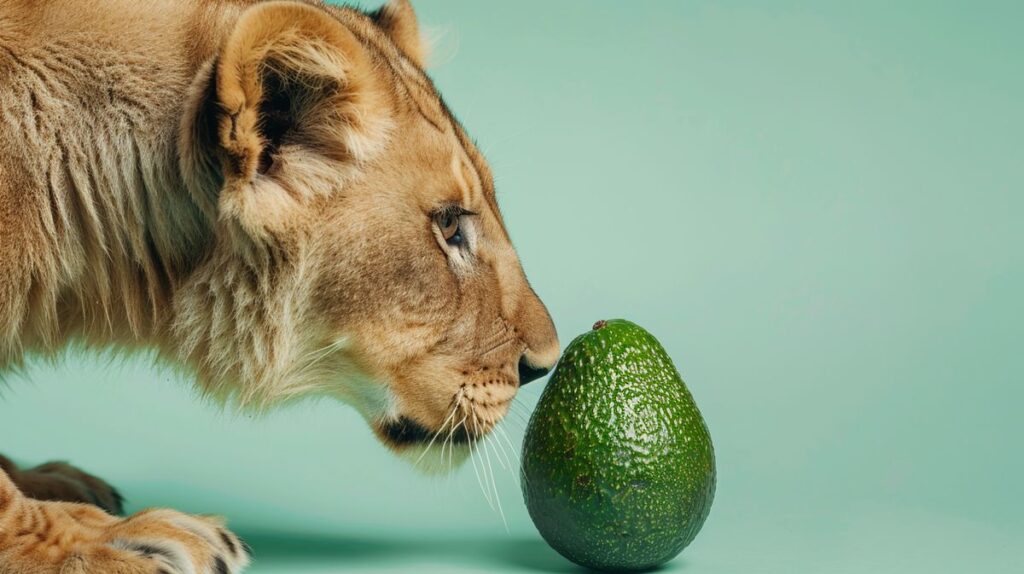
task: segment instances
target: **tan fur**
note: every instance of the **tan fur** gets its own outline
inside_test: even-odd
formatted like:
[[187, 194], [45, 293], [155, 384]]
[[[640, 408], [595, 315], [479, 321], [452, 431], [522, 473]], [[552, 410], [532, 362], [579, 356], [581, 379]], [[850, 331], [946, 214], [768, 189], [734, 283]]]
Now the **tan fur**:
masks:
[[[310, 395], [337, 397], [355, 406], [392, 449], [411, 450], [395, 435], [398, 422], [450, 440], [457, 431], [468, 442], [490, 431], [506, 412], [519, 384], [518, 364], [548, 369], [558, 356], [558, 342], [548, 314], [526, 281], [497, 206], [489, 167], [420, 69], [426, 55], [409, 2], [395, 0], [373, 15], [310, 1], [151, 0], [0, 0], [0, 317], [0, 368], [17, 367], [31, 354], [53, 355], [72, 342], [95, 348], [154, 349], [164, 360], [193, 375], [204, 394], [257, 411]], [[74, 525], [76, 508], [19, 497], [8, 490], [0, 517], [38, 515]], [[455, 205], [474, 214], [460, 217], [466, 244], [455, 248], [444, 240], [433, 218], [436, 210]], [[87, 551], [123, 524], [100, 520], [103, 526], [73, 526]], [[183, 526], [166, 526], [164, 517], [144, 527], [180, 540]], [[0, 537], [0, 574], [21, 571], [8, 566], [10, 538]], [[210, 562], [210, 549], [183, 543], [197, 564]], [[150, 572], [127, 566], [109, 572]]]
[[186, 515], [169, 510], [147, 510], [126, 518], [117, 518], [92, 505], [63, 502], [42, 502], [25, 497], [4, 473], [0, 473], [0, 574], [148, 574], [198, 572], [205, 573], [240, 572], [249, 562], [248, 550], [238, 538], [227, 530], [219, 519]]

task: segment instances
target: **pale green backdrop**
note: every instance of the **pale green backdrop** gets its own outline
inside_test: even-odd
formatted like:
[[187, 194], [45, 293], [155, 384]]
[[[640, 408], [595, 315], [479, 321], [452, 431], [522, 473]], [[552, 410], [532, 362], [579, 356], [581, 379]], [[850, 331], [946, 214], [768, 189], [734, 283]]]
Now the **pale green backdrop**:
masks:
[[[1024, 348], [1024, 4], [1013, 1], [682, 2], [419, 1], [422, 20], [442, 33], [432, 73], [447, 99], [491, 160], [508, 223], [532, 283], [547, 303], [565, 342], [599, 318], [627, 317], [655, 332], [675, 359], [707, 419], [718, 451], [719, 493], [703, 533], [669, 569], [697, 573], [1024, 572]], [[535, 534], [512, 473], [495, 469], [507, 525], [487, 506], [471, 466], [449, 479], [425, 479], [383, 451], [354, 411], [331, 401], [297, 406], [254, 421], [196, 402], [187, 384], [138, 362], [118, 367], [75, 356], [11, 379], [0, 410], [1, 450], [27, 462], [66, 457], [120, 484], [135, 509], [152, 504], [223, 514], [257, 547], [256, 573], [350, 572], [571, 571]], [[525, 387], [516, 411], [529, 412], [543, 383]], [[507, 431], [518, 444], [523, 424], [509, 419]]]

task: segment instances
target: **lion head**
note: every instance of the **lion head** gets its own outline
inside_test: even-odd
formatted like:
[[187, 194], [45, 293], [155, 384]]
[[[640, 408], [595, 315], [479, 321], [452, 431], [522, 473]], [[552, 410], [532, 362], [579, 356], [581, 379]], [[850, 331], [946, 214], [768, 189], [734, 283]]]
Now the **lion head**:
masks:
[[333, 395], [355, 406], [389, 448], [408, 454], [436, 439], [466, 445], [487, 434], [508, 410], [519, 386], [544, 374], [558, 358], [559, 346], [551, 319], [525, 277], [496, 202], [493, 177], [484, 158], [445, 105], [422, 69], [423, 54], [414, 14], [408, 2], [398, 0], [373, 13], [298, 2], [268, 2], [244, 10], [216, 54], [203, 67], [194, 83], [179, 150], [190, 193], [213, 227], [211, 251], [176, 291], [170, 334], [173, 355], [196, 371], [198, 381], [210, 395], [258, 409], [306, 395]]

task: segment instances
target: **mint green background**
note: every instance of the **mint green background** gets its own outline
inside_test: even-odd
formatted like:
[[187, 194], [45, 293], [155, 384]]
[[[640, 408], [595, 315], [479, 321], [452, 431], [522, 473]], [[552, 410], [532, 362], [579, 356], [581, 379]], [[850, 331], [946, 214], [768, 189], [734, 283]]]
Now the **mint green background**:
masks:
[[[1024, 309], [1024, 7], [1020, 2], [759, 2], [464, 1], [418, 2], [422, 20], [444, 31], [433, 70], [437, 83], [493, 164], [504, 212], [532, 283], [546, 301], [565, 342], [601, 317], [627, 317], [652, 330], [674, 357], [706, 417], [718, 452], [719, 493], [703, 533], [667, 570], [693, 572], [1024, 572], [1024, 467], [1022, 441]], [[75, 356], [12, 378], [0, 409], [1, 450], [26, 462], [65, 457], [120, 484], [135, 509], [153, 504], [225, 515], [257, 548], [256, 573], [550, 571], [573, 570], [541, 542], [527, 516], [512, 472], [496, 473], [509, 530], [484, 501], [471, 466], [446, 479], [423, 478], [384, 451], [352, 409], [328, 401], [299, 405], [255, 421], [196, 402], [187, 384], [140, 361], [118, 364]], [[528, 413], [544, 383], [525, 387], [516, 410]], [[518, 444], [524, 425], [513, 417], [504, 427]]]

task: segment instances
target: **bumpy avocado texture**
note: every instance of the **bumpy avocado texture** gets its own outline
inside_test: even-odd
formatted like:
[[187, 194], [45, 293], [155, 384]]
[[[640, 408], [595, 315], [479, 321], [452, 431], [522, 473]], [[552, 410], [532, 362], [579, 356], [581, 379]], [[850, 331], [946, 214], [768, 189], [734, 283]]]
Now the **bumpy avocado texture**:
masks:
[[571, 341], [546, 387], [528, 425], [522, 456], [522, 490], [532, 519], [545, 540], [564, 557], [589, 568], [617, 571], [639, 571], [653, 568], [675, 557], [694, 539], [708, 515], [714, 497], [716, 480], [714, 453], [707, 427], [690, 393], [663, 347], [649, 332], [627, 320], [599, 321], [592, 330]]

